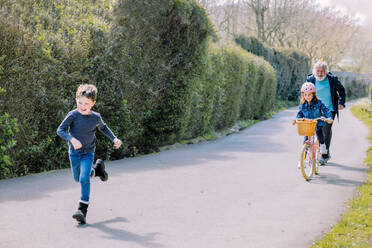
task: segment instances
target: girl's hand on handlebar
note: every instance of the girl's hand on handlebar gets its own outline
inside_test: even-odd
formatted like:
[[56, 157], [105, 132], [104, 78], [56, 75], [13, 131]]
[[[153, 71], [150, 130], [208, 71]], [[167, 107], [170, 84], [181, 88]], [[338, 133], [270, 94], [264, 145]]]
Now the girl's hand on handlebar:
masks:
[[330, 119], [326, 119], [326, 121], [328, 124], [332, 124], [333, 123], [333, 119], [329, 118]]
[[303, 118], [295, 118], [297, 119], [293, 120], [292, 125], [298, 124], [297, 123], [297, 121], [302, 121], [305, 119]]

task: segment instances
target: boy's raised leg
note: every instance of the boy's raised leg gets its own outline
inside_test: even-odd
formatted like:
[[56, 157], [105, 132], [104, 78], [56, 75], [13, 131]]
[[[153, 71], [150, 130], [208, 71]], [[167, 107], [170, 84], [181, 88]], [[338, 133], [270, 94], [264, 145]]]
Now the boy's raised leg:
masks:
[[99, 159], [98, 158], [94, 166], [95, 174], [95, 176], [100, 178], [103, 181], [107, 181], [108, 179], [108, 174], [105, 170], [105, 166], [103, 160]]

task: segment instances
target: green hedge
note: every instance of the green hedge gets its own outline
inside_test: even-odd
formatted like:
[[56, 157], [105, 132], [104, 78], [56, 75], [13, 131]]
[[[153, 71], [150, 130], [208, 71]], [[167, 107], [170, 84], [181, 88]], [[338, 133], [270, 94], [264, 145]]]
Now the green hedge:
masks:
[[[16, 143], [14, 138], [15, 134], [19, 131], [17, 123], [17, 119], [11, 118], [11, 116], [5, 112], [3, 108], [4, 104], [3, 100], [0, 100], [0, 179], [5, 178], [14, 173], [12, 171], [13, 167], [13, 163], [11, 155], [10, 155], [12, 150]], [[1, 55], [0, 60], [0, 81], [2, 76], [3, 70], [2, 64], [5, 57]], [[0, 95], [6, 91], [0, 87]]]
[[121, 72], [123, 83], [119, 82], [124, 88], [124, 96], [130, 105], [131, 114], [140, 131], [135, 142], [141, 151], [155, 148], [160, 145], [171, 144], [185, 136], [189, 127], [188, 122], [191, 112], [191, 98], [196, 87], [195, 80], [203, 69], [203, 59], [206, 55], [208, 37], [214, 34], [211, 22], [206, 14], [205, 10], [193, 1], [165, 0], [156, 0], [152, 1], [119, 1], [119, 6], [116, 10], [116, 17], [113, 29], [114, 50], [113, 54], [117, 55], [116, 59], [118, 65], [115, 69]]
[[249, 53], [238, 47], [233, 45], [218, 47], [212, 47], [211, 54], [211, 59], [214, 72], [206, 79], [216, 83], [219, 90], [216, 95], [217, 100], [213, 112], [214, 112], [213, 121], [215, 129], [219, 129], [231, 126], [239, 120], [254, 119], [261, 119], [265, 114], [273, 109], [275, 101], [275, 93], [276, 87], [275, 76], [275, 72], [271, 65], [261, 58]]
[[194, 80], [202, 69], [201, 58], [206, 57], [208, 36], [213, 35], [212, 25], [204, 10], [193, 1], [119, 1], [114, 7], [110, 1], [62, 1], [57, 2], [43, 1], [5, 1], [1, 8], [0, 54], [5, 55], [3, 66], [4, 74], [0, 85], [7, 90], [0, 97], [5, 111], [18, 119], [20, 131], [16, 136], [17, 146], [12, 155], [14, 162], [14, 175], [22, 175], [32, 172], [62, 168], [68, 166], [65, 142], [55, 135], [56, 129], [68, 111], [74, 108], [74, 94], [79, 83], [95, 83], [99, 90], [98, 101], [95, 108], [118, 136], [126, 141], [127, 147], [118, 151], [112, 151], [112, 143], [104, 138], [98, 137], [96, 156], [114, 159], [154, 150], [160, 145], [170, 143], [185, 136], [190, 113], [192, 93], [195, 89]]
[[197, 82], [198, 87], [194, 93], [193, 100], [192, 116], [190, 121], [192, 129], [189, 130], [192, 137], [204, 134], [209, 131], [214, 130], [219, 130], [233, 126], [238, 120], [257, 119], [262, 119], [265, 115], [273, 109], [275, 102], [275, 92], [276, 88], [275, 71], [271, 65], [261, 58], [249, 53], [235, 45], [222, 45], [211, 43], [209, 49], [209, 53], [208, 58], [204, 61], [206, 68]]
[[[109, 19], [107, 14], [110, 10], [110, 6], [103, 4], [111, 1], [59, 1], [34, 1], [2, 1], [0, 16], [0, 54], [5, 56], [2, 65], [4, 70], [0, 86], [6, 90], [0, 97], [2, 105], [2, 110], [18, 120], [19, 132], [15, 134], [16, 146], [8, 152], [13, 162], [11, 176], [68, 167], [68, 162], [66, 142], [56, 136], [56, 129], [68, 111], [74, 107], [74, 93], [78, 85], [82, 83], [96, 83], [97, 76], [100, 72], [97, 62], [103, 61], [100, 57], [106, 50], [102, 49], [109, 36], [108, 27], [104, 25]], [[91, 73], [94, 69], [98, 72]]]
[[368, 89], [369, 89], [367, 81], [369, 80], [361, 79], [353, 79], [351, 80], [346, 82], [344, 85], [346, 93], [346, 96], [348, 100], [355, 99], [363, 97], [366, 97], [368, 94]]
[[263, 60], [233, 45], [223, 46], [212, 44], [209, 37], [215, 36], [212, 25], [204, 9], [192, 0], [119, 1], [113, 6], [110, 0], [84, 1], [9, 1], [0, 5], [0, 52], [3, 71], [0, 86], [4, 91], [0, 94], [2, 125], [6, 131], [0, 134], [0, 141], [5, 137], [12, 142], [7, 144], [7, 150], [0, 155], [12, 164], [7, 163], [7, 170], [2, 167], [1, 178], [24, 175], [28, 173], [69, 167], [66, 142], [56, 136], [56, 129], [67, 113], [75, 107], [74, 97], [77, 86], [82, 83], [96, 83], [99, 92], [94, 110], [101, 113], [105, 121], [116, 134], [125, 141], [126, 146], [122, 149], [113, 151], [111, 142], [98, 133], [96, 157], [116, 159], [157, 150], [159, 146], [198, 136], [210, 131], [231, 127], [238, 120], [260, 118], [272, 109], [275, 99], [275, 74], [273, 68]]
[[[8, 20], [1, 18], [0, 23], [0, 54], [4, 55], [4, 60], [1, 62], [4, 69], [0, 87], [4, 88], [5, 92], [0, 95], [0, 100], [2, 107], [2, 111], [17, 119], [19, 130], [14, 137], [17, 141], [17, 145], [10, 152], [14, 164], [12, 172], [17, 175], [23, 175], [30, 171], [39, 171], [41, 166], [47, 169], [55, 169], [54, 159], [56, 152], [55, 128], [59, 125], [54, 121], [58, 119], [58, 114], [63, 107], [63, 98], [61, 98], [57, 80], [56, 79], [58, 73], [56, 64], [50, 57], [45, 54], [44, 48], [40, 42], [34, 40], [32, 34], [20, 25], [16, 25]], [[44, 159], [47, 163], [43, 163]]]
[[276, 69], [277, 87], [277, 97], [282, 100], [287, 100], [291, 101], [298, 100], [300, 86], [306, 81], [306, 78], [311, 69], [310, 60], [305, 54], [294, 49], [272, 48], [265, 45], [256, 38], [254, 37], [247, 37], [240, 35], [235, 38], [235, 42], [241, 46], [244, 49], [252, 53], [264, 58]]
[[368, 76], [366, 76], [358, 74], [342, 72], [333, 72], [338, 78], [345, 88], [347, 100], [355, 99], [368, 96], [369, 84], [372, 84], [371, 78], [370, 80]]

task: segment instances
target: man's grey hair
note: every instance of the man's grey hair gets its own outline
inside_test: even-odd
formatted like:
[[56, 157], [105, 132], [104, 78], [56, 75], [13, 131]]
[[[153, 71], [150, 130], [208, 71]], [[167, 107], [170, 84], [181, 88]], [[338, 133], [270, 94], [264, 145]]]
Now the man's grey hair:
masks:
[[318, 61], [314, 64], [313, 69], [313, 74], [315, 74], [316, 67], [317, 68], [324, 68], [327, 75], [328, 71], [328, 66], [326, 62], [322, 61]]

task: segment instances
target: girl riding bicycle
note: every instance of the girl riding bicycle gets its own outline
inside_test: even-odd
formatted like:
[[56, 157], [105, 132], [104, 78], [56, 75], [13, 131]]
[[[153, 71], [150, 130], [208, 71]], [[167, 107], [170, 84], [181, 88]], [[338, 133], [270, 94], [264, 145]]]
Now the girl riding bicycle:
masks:
[[[333, 122], [332, 115], [331, 111], [328, 109], [316, 95], [316, 89], [314, 84], [307, 82], [302, 85], [301, 90], [301, 98], [300, 103], [299, 110], [296, 117], [298, 119], [303, 118], [310, 119], [314, 119], [323, 116], [327, 118], [326, 122], [330, 124]], [[324, 125], [325, 125], [324, 121], [319, 120], [316, 127], [316, 134], [319, 141], [320, 147], [320, 152], [326, 155], [327, 151], [325, 144], [324, 135], [322, 130]], [[326, 162], [322, 157], [320, 163], [324, 164]], [[292, 125], [296, 125], [296, 121], [293, 121]], [[308, 139], [305, 137], [305, 141]]]

